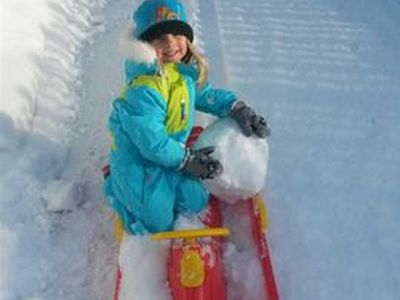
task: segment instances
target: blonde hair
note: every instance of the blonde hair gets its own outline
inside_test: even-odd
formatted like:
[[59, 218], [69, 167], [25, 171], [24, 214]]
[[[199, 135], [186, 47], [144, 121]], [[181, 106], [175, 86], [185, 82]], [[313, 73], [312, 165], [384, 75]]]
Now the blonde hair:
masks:
[[208, 64], [206, 59], [204, 55], [199, 53], [198, 51], [192, 43], [189, 40], [187, 41], [188, 51], [183, 60], [184, 63], [195, 63], [197, 66], [198, 74], [197, 85], [197, 89], [200, 90], [203, 88], [207, 80], [208, 74]]

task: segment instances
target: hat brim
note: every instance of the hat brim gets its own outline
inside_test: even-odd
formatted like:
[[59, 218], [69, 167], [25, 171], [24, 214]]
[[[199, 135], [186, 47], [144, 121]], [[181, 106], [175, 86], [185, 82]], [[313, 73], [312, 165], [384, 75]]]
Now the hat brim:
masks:
[[191, 43], [193, 42], [194, 36], [192, 28], [186, 23], [182, 21], [178, 20], [166, 20], [153, 25], [140, 35], [139, 39], [149, 42], [160, 37], [165, 34], [183, 35], [187, 37]]

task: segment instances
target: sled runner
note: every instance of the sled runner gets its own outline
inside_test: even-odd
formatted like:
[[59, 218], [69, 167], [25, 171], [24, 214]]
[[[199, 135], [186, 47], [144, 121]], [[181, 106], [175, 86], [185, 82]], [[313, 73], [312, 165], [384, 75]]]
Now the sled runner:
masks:
[[263, 273], [265, 286], [267, 295], [269, 300], [279, 300], [279, 296], [276, 282], [273, 270], [271, 257], [270, 255], [266, 237], [265, 235], [268, 225], [268, 217], [265, 205], [263, 200], [260, 196], [256, 196], [255, 198], [247, 200], [251, 222], [252, 228], [253, 239], [255, 244], [257, 248], [257, 252], [261, 265]]

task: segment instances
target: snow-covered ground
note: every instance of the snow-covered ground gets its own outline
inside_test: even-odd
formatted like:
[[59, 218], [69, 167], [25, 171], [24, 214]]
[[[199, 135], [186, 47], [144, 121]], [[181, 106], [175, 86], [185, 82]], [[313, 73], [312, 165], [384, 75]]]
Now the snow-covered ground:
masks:
[[[196, 28], [201, 45], [209, 56], [212, 83], [232, 89], [269, 118], [273, 131], [270, 141], [270, 166], [264, 194], [270, 210], [271, 226], [269, 237], [278, 284], [283, 300], [377, 299], [400, 300], [400, 194], [397, 183], [400, 176], [400, 28], [400, 2], [396, 0], [367, 1], [363, 0], [186, 0], [186, 4]], [[121, 55], [118, 49], [119, 35], [130, 20], [132, 7], [139, 1], [41, 0], [0, 1], [1, 90], [0, 119], [0, 299], [110, 299], [113, 287], [114, 270], [117, 258], [112, 226], [112, 216], [102, 196], [100, 167], [106, 162], [107, 146], [106, 120], [111, 99], [116, 95], [122, 82]]]

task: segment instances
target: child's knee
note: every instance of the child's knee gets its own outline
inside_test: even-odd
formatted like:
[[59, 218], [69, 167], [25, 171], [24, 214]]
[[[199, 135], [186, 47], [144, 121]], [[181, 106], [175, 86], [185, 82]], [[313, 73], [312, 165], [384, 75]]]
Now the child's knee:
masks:
[[181, 211], [191, 213], [198, 213], [202, 211], [207, 205], [208, 201], [208, 194], [204, 188], [198, 188], [200, 189], [196, 189], [196, 192], [189, 195], [182, 195], [183, 197], [182, 199], [178, 199], [178, 209]]
[[196, 202], [195, 200], [194, 203], [192, 205], [192, 212], [197, 213], [201, 212], [206, 206], [208, 202], [208, 195], [204, 190], [204, 193], [203, 193], [196, 198], [198, 198]]
[[151, 233], [164, 232], [171, 231], [173, 228], [173, 222], [158, 222], [150, 224], [149, 232], [150, 231]]
[[173, 227], [173, 215], [167, 212], [162, 212], [158, 213], [157, 211], [150, 211], [147, 215], [146, 220], [145, 218], [144, 223], [147, 229], [152, 233], [168, 231], [171, 231]]

